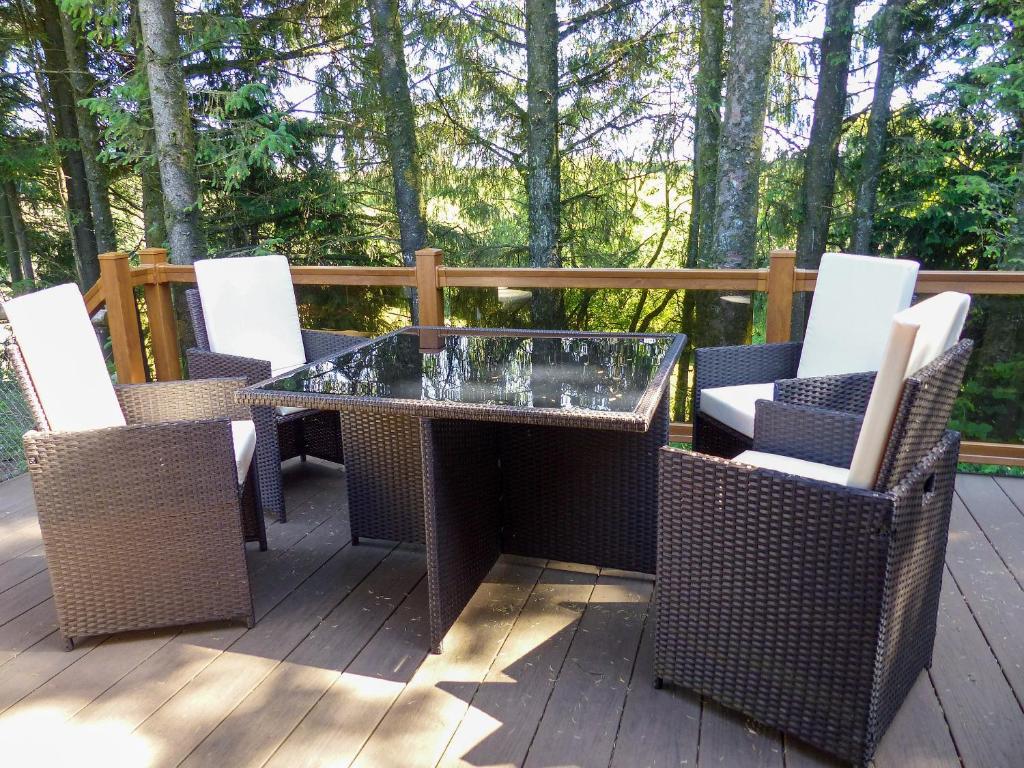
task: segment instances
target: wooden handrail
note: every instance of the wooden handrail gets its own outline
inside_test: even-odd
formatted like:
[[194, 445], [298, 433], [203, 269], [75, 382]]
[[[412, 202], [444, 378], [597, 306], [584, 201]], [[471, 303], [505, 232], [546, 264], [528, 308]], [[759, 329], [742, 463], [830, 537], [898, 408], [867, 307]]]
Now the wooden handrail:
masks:
[[[795, 253], [787, 250], [773, 251], [767, 269], [705, 269], [505, 268], [445, 266], [440, 249], [418, 250], [416, 267], [326, 266], [291, 266], [293, 284], [304, 285], [408, 287], [417, 289], [421, 324], [444, 325], [444, 288], [485, 288], [697, 290], [761, 292], [767, 293], [766, 340], [773, 343], [790, 339], [793, 296], [800, 291], [813, 291], [818, 271], [795, 268]], [[142, 266], [126, 269], [124, 260], [85, 293], [86, 306], [92, 314], [119, 290], [119, 314], [111, 321], [125, 326], [117, 329], [121, 358], [137, 370], [122, 370], [118, 361], [119, 376], [125, 381], [139, 378], [138, 357], [128, 357], [123, 340], [133, 338], [129, 324], [138, 327], [138, 318], [117, 281], [123, 279], [131, 287], [144, 286], [158, 379], [180, 377], [175, 337], [163, 327], [171, 322], [167, 292], [152, 289], [174, 283], [195, 283], [194, 267], [167, 263], [163, 249], [146, 249]], [[917, 294], [933, 294], [952, 289], [974, 295], [1024, 295], [1024, 272], [969, 271], [921, 271], [918, 277]], [[961, 461], [1024, 466], [1024, 445], [1001, 444], [964, 441], [961, 453]], [[690, 424], [672, 423], [671, 440], [689, 442], [692, 434]]]
[[105, 303], [105, 298], [103, 295], [101, 281], [97, 280], [83, 295], [87, 311], [90, 316], [96, 313]]
[[763, 291], [768, 288], [768, 269], [740, 270], [688, 269], [540, 268], [466, 268], [440, 266], [438, 270], [438, 284], [442, 287], [494, 287], [562, 289], [573, 288], [610, 289], [688, 289]]
[[[404, 286], [413, 287], [417, 285], [415, 267], [319, 266], [291, 266], [290, 270], [294, 285], [327, 285], [382, 286]], [[190, 265], [160, 264], [148, 279], [153, 280], [158, 283], [192, 283], [196, 281], [194, 267]]]

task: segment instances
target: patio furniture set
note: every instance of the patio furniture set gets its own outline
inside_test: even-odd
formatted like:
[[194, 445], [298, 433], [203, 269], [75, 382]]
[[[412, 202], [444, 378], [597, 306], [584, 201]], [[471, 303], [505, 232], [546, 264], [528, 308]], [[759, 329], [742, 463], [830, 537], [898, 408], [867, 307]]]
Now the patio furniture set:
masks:
[[13, 363], [37, 424], [24, 440], [62, 634], [70, 646], [77, 637], [222, 619], [254, 620], [243, 542], [266, 548], [265, 512], [285, 519], [280, 466], [283, 459], [310, 455], [345, 464], [352, 543], [375, 537], [421, 544], [426, 552], [431, 650], [441, 653], [444, 636], [502, 552], [655, 574], [655, 685], [681, 685], [856, 764], [868, 760], [919, 673], [930, 665], [959, 440], [947, 427], [972, 346], [960, 338], [970, 297], [950, 292], [911, 305], [917, 269], [914, 262], [827, 253], [822, 261], [803, 342], [696, 350], [693, 452], [669, 446], [669, 382], [687, 340], [684, 335], [411, 327], [372, 339], [302, 329], [286, 261], [282, 256], [197, 262], [197, 289], [186, 293], [197, 345], [186, 353], [192, 380], [113, 387], [78, 289], [68, 284], [11, 300], [4, 305], [15, 335]]

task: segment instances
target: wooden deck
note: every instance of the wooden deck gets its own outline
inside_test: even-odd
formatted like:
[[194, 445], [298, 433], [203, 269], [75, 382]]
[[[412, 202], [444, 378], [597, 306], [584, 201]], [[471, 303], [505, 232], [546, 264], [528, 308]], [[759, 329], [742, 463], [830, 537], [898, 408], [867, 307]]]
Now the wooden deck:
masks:
[[[438, 765], [807, 767], [833, 764], [800, 744], [684, 692], [655, 691], [651, 685], [650, 580], [585, 567], [508, 558], [501, 560], [447, 638], [445, 655], [427, 656], [425, 568], [421, 554], [410, 548], [373, 543], [349, 547], [342, 470], [312, 462], [288, 465], [286, 482], [291, 521], [269, 526], [271, 552], [249, 552], [259, 622], [253, 630], [227, 624], [89, 640], [65, 653], [55, 631], [55, 614], [27, 477], [0, 484], [0, 765], [133, 766], [433, 766]], [[1024, 481], [962, 475], [958, 481], [933, 670], [921, 676], [880, 748], [876, 766], [1011, 768], [1024, 762]]]

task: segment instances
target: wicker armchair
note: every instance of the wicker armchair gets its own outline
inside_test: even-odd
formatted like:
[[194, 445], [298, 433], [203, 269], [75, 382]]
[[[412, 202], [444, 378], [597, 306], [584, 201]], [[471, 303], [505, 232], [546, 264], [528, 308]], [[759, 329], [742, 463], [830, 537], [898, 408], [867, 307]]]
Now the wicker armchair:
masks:
[[[338, 413], [332, 411], [262, 408], [252, 408], [257, 434], [256, 460], [259, 468], [260, 494], [264, 510], [274, 512], [282, 522], [287, 520], [280, 468], [281, 461], [298, 456], [304, 458], [308, 455], [338, 463], [344, 461]], [[292, 361], [296, 365], [342, 352], [360, 342], [360, 338], [327, 332], [298, 329], [294, 295], [284, 257], [255, 257], [200, 262], [196, 273], [203, 286], [203, 266], [214, 266], [222, 271], [227, 267], [234, 273], [254, 271], [270, 259], [280, 260], [269, 265], [281, 274], [270, 273], [285, 285], [249, 285], [250, 290], [232, 297], [233, 301], [219, 303], [220, 314], [233, 314], [242, 318], [266, 313], [272, 304], [291, 303], [284, 310], [295, 316], [294, 327], [297, 348]], [[200, 289], [186, 290], [186, 300], [197, 347], [186, 351], [189, 376], [197, 379], [228, 376], [242, 376], [249, 385], [283, 372], [282, 367], [263, 357], [227, 353], [221, 345], [215, 352], [207, 328], [210, 317], [205, 313]], [[264, 288], [276, 290], [279, 295], [265, 295]], [[281, 323], [282, 328], [269, 328], [268, 333], [281, 331], [288, 323]], [[259, 339], [247, 348], [259, 350]], [[275, 318], [262, 318], [273, 324]]]
[[893, 315], [910, 305], [919, 265], [910, 261], [831, 253], [823, 256], [803, 342], [697, 349], [695, 355], [694, 410], [694, 450], [730, 459], [753, 445], [756, 400], [769, 399], [836, 410], [862, 411], [866, 405]]
[[[876, 406], [885, 398], [875, 392], [865, 413], [846, 413], [765, 401], [759, 402], [754, 450], [733, 461], [671, 448], [661, 448], [655, 647], [655, 686], [668, 682], [680, 684], [855, 764], [866, 764], [922, 669], [930, 667], [960, 435], [945, 429], [973, 345], [964, 339], [895, 387], [888, 413]], [[857, 469], [873, 436], [860, 434], [888, 423], [876, 462], [865, 473]], [[882, 369], [876, 390], [885, 388]]]
[[[266, 535], [258, 504], [253, 456], [255, 432], [247, 411], [233, 402], [240, 379], [160, 383], [112, 387], [78, 289], [68, 284], [17, 299], [5, 305], [16, 337], [9, 350], [14, 370], [37, 427], [23, 437], [61, 633], [69, 650], [76, 638], [133, 630], [220, 620], [253, 621], [254, 616], [243, 541], [255, 540], [266, 550]], [[40, 351], [46, 336], [56, 337], [54, 362]], [[54, 383], [53, 372], [67, 371]]]

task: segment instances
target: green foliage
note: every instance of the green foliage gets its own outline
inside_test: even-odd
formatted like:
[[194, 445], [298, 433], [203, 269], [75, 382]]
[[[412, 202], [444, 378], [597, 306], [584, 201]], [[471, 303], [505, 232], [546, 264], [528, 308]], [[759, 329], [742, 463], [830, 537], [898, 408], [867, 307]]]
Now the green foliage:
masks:
[[[212, 255], [283, 252], [296, 263], [393, 265], [401, 262], [383, 108], [365, 4], [360, 0], [198, 0], [177, 6], [184, 57], [181, 62], [196, 138], [202, 214]], [[1017, 0], [937, 3], [909, 0], [891, 138], [880, 178], [875, 233], [879, 253], [915, 258], [932, 269], [1024, 269], [1024, 5]], [[693, 2], [569, 0], [558, 4], [563, 261], [569, 266], [664, 267], [685, 264], [690, 211], [693, 87], [697, 44]], [[400, 6], [413, 101], [429, 240], [455, 265], [527, 266], [525, 23], [521, 0], [403, 0]], [[36, 81], [38, 29], [10, 3], [0, 6], [0, 175], [14, 180], [23, 201], [33, 261], [41, 284], [73, 279], [74, 270], [60, 183], [57, 145], [46, 132], [50, 109]], [[110, 0], [58, 0], [62, 9], [89, 40], [88, 64], [98, 86], [86, 105], [99, 121], [119, 238], [129, 249], [142, 241], [140, 172], [155, 169], [152, 123], [132, 4]], [[779, 5], [760, 195], [756, 264], [765, 265], [769, 250], [795, 243], [804, 152], [817, 66], [814, 43], [793, 32], [821, 6], [802, 1]], [[1024, 322], [1020, 304], [978, 299], [968, 332], [979, 344], [955, 422], [970, 439], [1023, 440]], [[685, 330], [682, 292], [573, 290], [564, 295], [568, 324], [579, 329]], [[399, 289], [302, 289], [303, 320], [315, 326], [383, 331], [406, 322], [408, 299]], [[866, 111], [850, 115], [843, 132], [828, 248], [847, 249], [866, 130]], [[455, 323], [520, 326], [531, 321], [524, 296], [491, 290], [448, 290], [448, 314]], [[856, 67], [869, 68], [875, 58], [876, 24], [865, 18], [857, 38]], [[754, 340], [763, 338], [764, 296], [754, 296]]]

